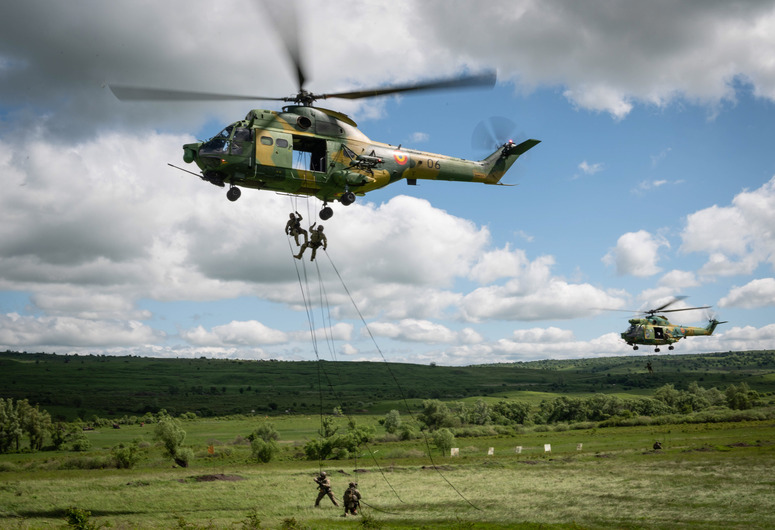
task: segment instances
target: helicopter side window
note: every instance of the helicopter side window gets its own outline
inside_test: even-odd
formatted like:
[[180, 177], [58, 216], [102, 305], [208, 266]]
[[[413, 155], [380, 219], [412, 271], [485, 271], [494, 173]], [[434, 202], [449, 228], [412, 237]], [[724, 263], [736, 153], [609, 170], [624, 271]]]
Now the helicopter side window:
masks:
[[271, 137], [267, 136], [261, 136], [260, 141], [262, 145], [270, 146], [273, 145], [273, 140]]
[[289, 146], [289, 142], [286, 139], [282, 138], [278, 138], [276, 141], [277, 148], [278, 147], [282, 148], [286, 148]]

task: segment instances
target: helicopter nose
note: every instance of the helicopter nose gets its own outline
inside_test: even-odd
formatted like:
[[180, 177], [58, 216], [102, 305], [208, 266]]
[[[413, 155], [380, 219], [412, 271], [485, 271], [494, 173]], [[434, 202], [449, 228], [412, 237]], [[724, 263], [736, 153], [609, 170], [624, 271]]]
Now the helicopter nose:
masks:
[[186, 144], [183, 146], [184, 152], [183, 159], [185, 163], [190, 163], [195, 161], [200, 148], [203, 142], [195, 142], [197, 143]]

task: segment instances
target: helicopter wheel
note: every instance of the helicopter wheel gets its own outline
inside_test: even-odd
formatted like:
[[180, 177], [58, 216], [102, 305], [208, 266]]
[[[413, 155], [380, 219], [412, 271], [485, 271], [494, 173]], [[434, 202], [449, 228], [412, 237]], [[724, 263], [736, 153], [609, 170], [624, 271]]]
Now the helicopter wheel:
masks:
[[241, 190], [237, 187], [232, 187], [228, 190], [226, 195], [228, 200], [233, 202], [239, 199], [241, 195]]
[[356, 198], [355, 194], [351, 192], [346, 192], [340, 197], [340, 201], [343, 205], [347, 206], [355, 202]]
[[319, 215], [320, 219], [325, 220], [323, 221], [330, 219], [333, 215], [333, 209], [327, 206], [320, 211]]
[[660, 352], [660, 348], [656, 347], [658, 348], [655, 348], [655, 353], [656, 353]]
[[633, 350], [637, 350], [640, 348], [636, 345], [634, 345], [633, 348]]
[[671, 345], [667, 348], [670, 350], [674, 350], [674, 346]]

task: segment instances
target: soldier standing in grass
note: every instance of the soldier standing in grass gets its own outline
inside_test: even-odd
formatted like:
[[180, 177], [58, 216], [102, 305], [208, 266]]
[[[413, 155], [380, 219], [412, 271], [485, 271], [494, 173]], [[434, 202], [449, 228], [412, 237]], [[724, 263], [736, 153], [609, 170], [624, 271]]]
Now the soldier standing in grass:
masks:
[[360, 504], [361, 494], [357, 488], [357, 483], [350, 481], [348, 489], [343, 493], [344, 511], [345, 518], [348, 514], [357, 515]]
[[339, 505], [334, 496], [331, 487], [330, 479], [327, 476], [326, 471], [321, 471], [318, 478], [313, 479], [318, 485], [319, 493], [317, 498], [315, 502], [315, 507], [319, 507], [319, 503], [325, 496], [329, 497], [334, 505], [338, 507]]

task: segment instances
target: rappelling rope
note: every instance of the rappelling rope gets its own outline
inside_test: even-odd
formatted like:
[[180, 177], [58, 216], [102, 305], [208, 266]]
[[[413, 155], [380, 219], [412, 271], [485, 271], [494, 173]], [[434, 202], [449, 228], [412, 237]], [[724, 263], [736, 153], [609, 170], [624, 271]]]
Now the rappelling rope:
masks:
[[[388, 372], [398, 388], [402, 400], [411, 418], [417, 420], [412, 412], [402, 388], [397, 378], [391, 369], [387, 360], [384, 354], [380, 348], [364, 317], [357, 305], [351, 293], [334, 263], [329, 253], [325, 252], [344, 289], [352, 303], [371, 339], [385, 364]], [[430, 445], [428, 438], [425, 432], [421, 431], [427, 451], [427, 455], [434, 469], [451, 488], [468, 504], [478, 510], [482, 510], [468, 499], [451, 483], [434, 462]]]
[[[317, 342], [311, 298], [307, 295], [310, 291], [306, 265], [302, 258], [302, 267], [304, 279], [302, 282], [302, 275], [299, 269], [299, 265], [296, 261], [291, 242], [288, 236], [289, 249], [293, 259], [308, 319], [311, 339], [313, 344], [313, 348], [317, 361], [319, 400], [320, 430], [321, 436], [324, 431], [323, 392], [323, 377], [325, 377], [330, 391], [334, 398], [339, 404], [339, 408], [343, 409], [341, 402], [335, 391], [329, 376], [321, 362]], [[364, 444], [367, 450], [383, 479], [399, 501], [403, 501], [391, 484], [370, 448], [369, 444]], [[316, 263], [316, 268], [320, 285], [321, 307], [322, 312], [324, 304], [328, 311], [330, 323], [330, 309], [318, 263]], [[333, 338], [331, 335], [329, 345], [334, 356]], [[319, 470], [322, 470], [322, 460], [318, 453], [318, 462]], [[354, 425], [354, 421], [350, 416], [346, 415], [351, 424]], [[307, 206], [309, 216], [309, 201], [307, 201]], [[325, 327], [325, 312], [323, 318]]]

